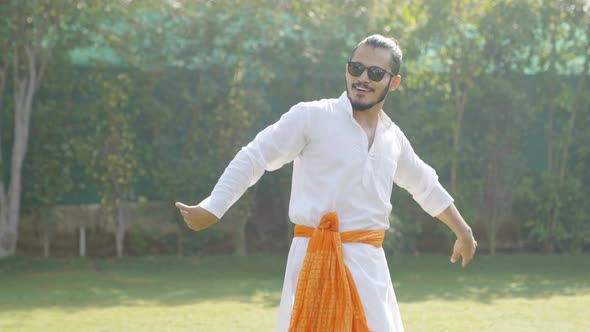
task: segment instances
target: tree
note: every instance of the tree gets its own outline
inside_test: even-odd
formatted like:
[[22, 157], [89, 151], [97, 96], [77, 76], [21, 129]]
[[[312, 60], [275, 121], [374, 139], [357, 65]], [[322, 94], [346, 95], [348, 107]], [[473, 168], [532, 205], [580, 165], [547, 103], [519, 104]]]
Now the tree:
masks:
[[526, 145], [524, 143], [532, 116], [531, 102], [521, 88], [527, 82], [521, 78], [530, 65], [530, 49], [536, 27], [536, 18], [531, 9], [531, 5], [525, 2], [512, 2], [506, 1], [495, 4], [479, 22], [479, 30], [485, 43], [479, 62], [485, 71], [478, 83], [478, 103], [480, 114], [480, 124], [477, 128], [477, 135], [483, 139], [483, 145], [478, 147], [481, 157], [480, 174], [484, 180], [480, 202], [480, 219], [486, 232], [489, 251], [494, 256], [497, 248], [497, 236], [502, 225], [514, 220], [513, 215], [513, 188], [522, 175]]
[[[576, 120], [579, 112], [588, 112], [588, 99], [585, 93], [589, 67], [590, 41], [590, 11], [587, 2], [574, 0], [547, 2], [540, 9], [540, 17], [535, 51], [538, 55], [534, 59], [538, 65], [537, 70], [545, 82], [541, 96], [542, 110], [546, 111], [545, 137], [546, 141], [546, 167], [536, 186], [540, 189], [537, 201], [541, 205], [536, 210], [546, 212], [532, 226], [532, 234], [544, 244], [544, 250], [548, 253], [553, 253], [568, 236], [567, 220], [560, 218], [563, 213], [567, 213], [567, 204], [562, 197], [568, 197], [574, 190], [578, 179], [572, 178], [568, 179], [568, 173], [571, 144], [575, 136]], [[555, 77], [565, 77], [576, 74], [577, 80], [575, 85], [564, 79], [556, 80]], [[578, 64], [577, 68], [571, 64]]]
[[424, 56], [433, 57], [438, 64], [439, 70], [446, 74], [446, 78], [439, 83], [446, 85], [449, 93], [447, 101], [449, 110], [453, 113], [451, 142], [452, 147], [449, 183], [450, 193], [457, 193], [457, 176], [461, 152], [461, 142], [463, 122], [468, 101], [476, 79], [485, 69], [479, 62], [483, 48], [483, 39], [479, 30], [479, 18], [486, 15], [489, 8], [488, 1], [481, 1], [476, 5], [470, 1], [460, 0], [452, 1], [431, 1], [426, 6], [426, 23], [416, 33], [423, 45], [422, 49]]
[[[115, 1], [92, 2], [88, 3], [69, 0], [35, 0], [29, 1], [10, 0], [0, 2], [0, 10], [3, 14], [0, 32], [0, 92], [0, 110], [4, 109], [3, 99], [7, 86], [13, 95], [8, 105], [12, 105], [14, 125], [10, 141], [12, 148], [8, 150], [10, 154], [10, 164], [4, 163], [5, 149], [4, 143], [0, 142], [0, 217], [0, 257], [13, 254], [16, 249], [21, 203], [22, 179], [22, 169], [27, 150], [29, 139], [31, 117], [37, 95], [43, 83], [47, 67], [58, 44], [62, 47], [70, 47], [72, 41], [87, 45], [93, 39], [76, 39], [82, 35], [88, 35], [90, 31], [94, 31], [96, 20], [104, 17], [98, 14], [110, 13], [114, 15], [123, 11], [114, 9], [124, 8], [125, 4]], [[4, 112], [0, 112], [3, 121], [9, 115]]]
[[[56, 3], [46, 0], [37, 1], [5, 1], [0, 4], [0, 9], [3, 14], [3, 21], [0, 40], [0, 50], [3, 51], [0, 72], [0, 101], [2, 101], [6, 82], [10, 83], [13, 96], [14, 128], [10, 161], [10, 166], [6, 165], [3, 158], [4, 152], [0, 141], [0, 160], [1, 174], [9, 173], [9, 180], [6, 184], [3, 175], [0, 179], [0, 257], [13, 254], [17, 244], [22, 182], [22, 168], [28, 145], [31, 116], [35, 97], [43, 81], [44, 75], [63, 20], [63, 9], [68, 6], [63, 2]], [[9, 71], [11, 71], [11, 77], [7, 81]]]
[[76, 150], [76, 154], [81, 160], [85, 160], [85, 170], [97, 185], [102, 206], [109, 222], [115, 224], [115, 240], [117, 256], [121, 258], [124, 254], [124, 241], [127, 223], [122, 213], [122, 203], [130, 199], [133, 194], [131, 184], [139, 175], [142, 170], [138, 162], [135, 133], [132, 129], [132, 124], [137, 117], [138, 111], [130, 101], [132, 86], [129, 74], [123, 73], [112, 73], [99, 66], [90, 73], [89, 87], [85, 90], [91, 92], [90, 99], [87, 111], [82, 116], [86, 119], [88, 134], [86, 138], [73, 142]]
[[33, 126], [31, 131], [30, 156], [24, 166], [25, 177], [23, 183], [24, 192], [23, 197], [23, 210], [27, 210], [34, 215], [33, 222], [37, 224], [41, 232], [41, 238], [45, 257], [50, 256], [50, 248], [51, 234], [55, 228], [55, 219], [48, 215], [48, 211], [52, 210], [54, 205], [58, 204], [65, 195], [75, 187], [72, 178], [72, 148], [70, 143], [68, 124], [64, 110], [68, 110], [68, 104], [72, 103], [65, 100], [48, 100], [40, 106], [36, 115], [33, 119]]

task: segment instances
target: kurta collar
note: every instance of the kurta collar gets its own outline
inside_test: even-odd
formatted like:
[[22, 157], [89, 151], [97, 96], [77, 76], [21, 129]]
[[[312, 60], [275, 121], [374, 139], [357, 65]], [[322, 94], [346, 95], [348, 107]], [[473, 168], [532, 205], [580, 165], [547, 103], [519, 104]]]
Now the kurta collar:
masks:
[[[350, 117], [353, 118], [353, 113], [352, 106], [345, 90], [338, 99], [338, 104], [341, 105]], [[387, 114], [382, 110], [381, 110], [379, 114], [380, 115], [379, 117], [383, 125], [387, 128], [389, 128], [393, 122]]]

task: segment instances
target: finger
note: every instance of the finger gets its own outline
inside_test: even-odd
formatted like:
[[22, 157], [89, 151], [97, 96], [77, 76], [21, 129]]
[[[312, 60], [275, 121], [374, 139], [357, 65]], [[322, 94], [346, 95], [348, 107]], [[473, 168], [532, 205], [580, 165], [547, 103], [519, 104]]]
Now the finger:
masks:
[[473, 257], [469, 257], [463, 256], [462, 265], [462, 267], [466, 267], [470, 262], [472, 258]]
[[466, 254], [462, 255], [463, 257], [462, 267], [466, 267], [470, 262], [473, 258], [475, 254], [475, 252], [477, 248], [477, 242], [474, 242], [474, 243], [470, 251], [469, 250]]
[[457, 262], [461, 255], [458, 251], [454, 250], [453, 254], [452, 255], [450, 260], [452, 264], [453, 263]]
[[175, 205], [175, 206], [181, 210], [186, 210], [190, 207], [180, 202], [176, 202]]
[[184, 216], [188, 216], [189, 214], [189, 212], [184, 210], [180, 210], [180, 213]]

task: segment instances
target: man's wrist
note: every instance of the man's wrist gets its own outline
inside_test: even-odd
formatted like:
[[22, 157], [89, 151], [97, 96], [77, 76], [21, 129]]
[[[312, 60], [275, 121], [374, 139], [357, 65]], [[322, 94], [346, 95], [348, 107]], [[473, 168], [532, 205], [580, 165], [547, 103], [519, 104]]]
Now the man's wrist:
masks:
[[458, 240], [474, 239], [473, 238], [473, 236], [472, 229], [468, 226], [464, 228], [455, 232], [455, 234]]

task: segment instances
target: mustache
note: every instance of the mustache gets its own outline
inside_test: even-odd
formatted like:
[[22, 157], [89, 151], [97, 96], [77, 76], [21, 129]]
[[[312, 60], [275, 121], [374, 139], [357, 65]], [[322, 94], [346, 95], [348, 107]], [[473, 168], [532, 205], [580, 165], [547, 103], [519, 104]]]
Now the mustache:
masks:
[[361, 88], [370, 91], [375, 91], [369, 85], [361, 83], [354, 83], [351, 85], [355, 88]]

